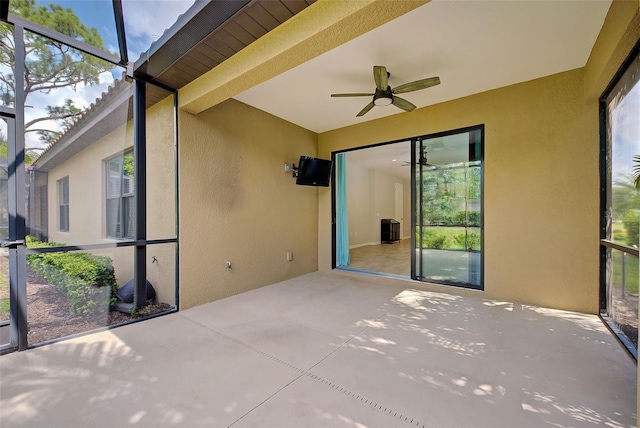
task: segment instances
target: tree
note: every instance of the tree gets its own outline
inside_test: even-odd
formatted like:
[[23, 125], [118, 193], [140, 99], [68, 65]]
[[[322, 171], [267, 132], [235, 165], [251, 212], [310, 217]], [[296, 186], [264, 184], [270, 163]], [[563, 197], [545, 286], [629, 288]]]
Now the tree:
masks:
[[635, 164], [632, 171], [632, 174], [634, 178], [634, 184], [636, 188], [636, 189], [640, 190], [640, 155], [635, 155], [637, 156], [634, 156], [633, 160]]
[[634, 178], [632, 174], [628, 174], [617, 180], [615, 180], [612, 186], [612, 211], [613, 219], [616, 220], [621, 221], [626, 212], [630, 210], [640, 210], [640, 193], [636, 187]]
[[[3, 131], [0, 130], [0, 159], [4, 159], [6, 161], [8, 158], [8, 142], [6, 136]], [[30, 164], [37, 158], [38, 154], [33, 151], [25, 151], [25, 163]], [[0, 172], [0, 181], [3, 175], [6, 176], [6, 171], [2, 171], [4, 172]], [[0, 164], [0, 170], [1, 168], [1, 162]]]
[[[25, 78], [25, 100], [34, 92], [49, 93], [53, 90], [68, 87], [75, 89], [78, 84], [90, 85], [99, 83], [99, 74], [110, 68], [108, 63], [56, 41], [39, 36], [29, 32], [24, 32], [26, 57], [24, 74]], [[82, 24], [77, 16], [71, 9], [65, 9], [58, 5], [38, 6], [35, 0], [12, 0], [10, 4], [12, 12], [33, 22], [42, 25], [104, 50], [104, 42], [95, 28], [89, 28]], [[15, 81], [13, 73], [15, 66], [15, 44], [13, 39], [11, 26], [4, 24], [0, 26], [0, 69], [0, 96], [4, 105], [12, 104], [15, 98]], [[37, 127], [41, 123], [52, 120], [63, 128], [68, 127], [82, 112], [71, 99], [66, 99], [62, 105], [46, 107], [47, 115], [33, 119], [25, 124], [25, 133], [38, 133], [41, 142], [50, 143], [60, 136], [61, 132]]]

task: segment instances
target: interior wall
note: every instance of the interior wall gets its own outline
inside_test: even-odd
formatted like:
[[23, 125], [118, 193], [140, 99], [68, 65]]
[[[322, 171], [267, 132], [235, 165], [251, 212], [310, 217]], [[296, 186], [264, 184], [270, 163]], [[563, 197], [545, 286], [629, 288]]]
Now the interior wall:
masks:
[[350, 248], [370, 244], [374, 242], [370, 234], [369, 220], [370, 212], [370, 171], [365, 168], [348, 161], [348, 153], [347, 155], [347, 203], [349, 235], [349, 244]]
[[[316, 156], [317, 134], [234, 100], [229, 100], [197, 115], [181, 112], [179, 119], [180, 141], [180, 260], [181, 308], [183, 309], [312, 272], [317, 270], [318, 193], [328, 189], [296, 185], [291, 173], [284, 173], [284, 163], [297, 163], [300, 155]], [[293, 261], [287, 261], [286, 253], [293, 252]], [[226, 261], [231, 261], [232, 269], [226, 269]]]
[[349, 161], [349, 153], [347, 153], [347, 203], [349, 227], [349, 244], [351, 248], [366, 245], [380, 244], [380, 225], [381, 219], [395, 218], [395, 183], [403, 183], [403, 214], [405, 220], [403, 226], [402, 236], [409, 235], [408, 231], [410, 227], [409, 217], [410, 213], [410, 182], [377, 170], [366, 168]]
[[394, 177], [381, 171], [372, 170], [372, 194], [373, 194], [370, 220], [369, 224], [371, 232], [371, 236], [374, 238], [374, 242], [379, 243], [381, 239], [381, 219], [393, 219], [395, 216], [395, 184], [398, 180]]
[[[485, 124], [485, 247], [485, 296], [518, 301], [549, 307], [593, 313], [598, 312], [598, 201], [598, 149], [598, 102], [584, 100], [584, 69], [567, 72], [404, 113], [324, 133], [319, 135], [319, 155], [326, 158], [333, 151], [402, 139], [480, 124]], [[320, 192], [319, 265], [321, 269], [331, 269], [331, 200], [329, 192]]]
[[412, 193], [411, 183], [409, 179], [403, 181], [403, 189], [404, 193], [403, 198], [403, 216], [404, 216], [402, 225], [401, 238], [403, 239], [407, 239], [411, 237], [411, 191]]

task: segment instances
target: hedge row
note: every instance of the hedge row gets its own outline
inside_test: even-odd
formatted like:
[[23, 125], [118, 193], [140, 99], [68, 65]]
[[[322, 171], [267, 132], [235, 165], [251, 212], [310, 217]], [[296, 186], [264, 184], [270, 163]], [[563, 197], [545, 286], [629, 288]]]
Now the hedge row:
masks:
[[[71, 310], [76, 314], [99, 313], [106, 313], [115, 301], [114, 296], [117, 289], [117, 285], [112, 264], [112, 258], [77, 252], [53, 252], [49, 253], [31, 254], [27, 255], [27, 264], [39, 275], [55, 286], [58, 290], [67, 296]], [[27, 242], [27, 248], [38, 248], [59, 246], [64, 244], [41, 242], [29, 236]]]

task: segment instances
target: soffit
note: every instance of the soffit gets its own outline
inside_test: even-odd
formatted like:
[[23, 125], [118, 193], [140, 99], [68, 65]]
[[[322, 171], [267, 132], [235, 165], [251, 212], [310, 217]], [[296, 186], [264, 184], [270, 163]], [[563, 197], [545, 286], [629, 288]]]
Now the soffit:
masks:
[[239, 0], [237, 1], [219, 1], [196, 5], [196, 13], [189, 14], [189, 10], [172, 28], [167, 30], [166, 36], [153, 45], [135, 64], [135, 71], [146, 75], [156, 81], [178, 90], [211, 70], [278, 26], [313, 4], [317, 0]]

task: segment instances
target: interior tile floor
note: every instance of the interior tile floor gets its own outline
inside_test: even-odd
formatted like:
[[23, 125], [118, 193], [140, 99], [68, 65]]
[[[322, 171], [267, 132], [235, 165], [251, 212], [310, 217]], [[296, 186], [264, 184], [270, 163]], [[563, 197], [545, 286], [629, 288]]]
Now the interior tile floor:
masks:
[[210, 426], [243, 427], [517, 427], [636, 426], [636, 364], [596, 316], [560, 311], [484, 298], [480, 293], [344, 271], [318, 272], [169, 315], [0, 357], [0, 426], [115, 427]]
[[402, 239], [398, 243], [369, 245], [350, 249], [350, 264], [348, 268], [366, 271], [386, 273], [409, 277], [411, 266], [411, 239]]

